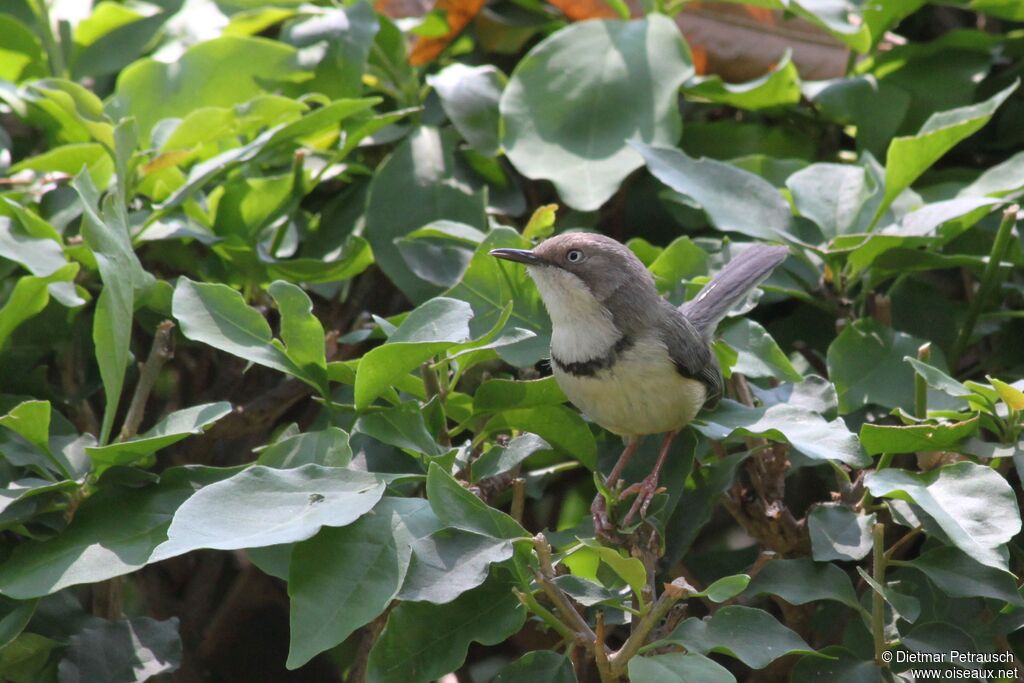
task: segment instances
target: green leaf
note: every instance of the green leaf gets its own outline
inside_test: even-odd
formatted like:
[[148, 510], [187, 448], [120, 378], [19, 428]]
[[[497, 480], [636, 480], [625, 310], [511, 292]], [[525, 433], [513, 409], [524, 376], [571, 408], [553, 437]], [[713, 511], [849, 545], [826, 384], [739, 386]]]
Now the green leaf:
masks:
[[799, 73], [791, 58], [791, 51], [787, 49], [781, 59], [762, 77], [746, 82], [734, 84], [723, 81], [721, 77], [716, 75], [693, 78], [683, 86], [683, 90], [685, 94], [742, 109], [757, 110], [794, 104], [800, 101], [801, 94]]
[[[501, 98], [503, 144], [510, 161], [525, 177], [552, 181], [565, 204], [582, 211], [598, 210], [616, 191], [626, 176], [643, 164], [641, 158], [625, 142], [634, 138], [650, 144], [675, 144], [682, 128], [677, 101], [679, 86], [694, 73], [690, 54], [674, 23], [665, 16], [654, 14], [635, 21], [596, 21], [573, 23], [549, 36], [520, 60]], [[579, 59], [580, 54], [600, 56], [594, 59]]]
[[[450, 130], [443, 133], [435, 128], [421, 127], [408, 136], [375, 171], [370, 187], [365, 216], [366, 227], [364, 233], [369, 241], [381, 270], [416, 304], [439, 293], [437, 287], [423, 281], [413, 273], [394, 244], [396, 240], [434, 221], [443, 219], [463, 223], [480, 230], [486, 230], [485, 198], [453, 179], [455, 164], [453, 154], [457, 136]], [[502, 308], [508, 299], [500, 301]]]
[[442, 605], [427, 603], [403, 602], [394, 609], [385, 628], [370, 654], [367, 683], [428, 683], [460, 667], [465, 658], [471, 641], [485, 645], [496, 645], [520, 630], [526, 619], [525, 610], [512, 592], [510, 584], [492, 577], [486, 584], [462, 595], [453, 602]]
[[814, 651], [794, 632], [780, 623], [765, 611], [737, 605], [725, 606], [706, 619], [689, 618], [677, 627], [667, 640], [683, 645], [691, 652], [703, 654], [716, 652], [731, 655], [753, 669], [763, 668], [779, 657], [789, 654], [810, 654]]
[[960, 462], [923, 473], [917, 473], [891, 468], [869, 473], [865, 480], [865, 486], [873, 496], [892, 498], [914, 503], [930, 515], [952, 542], [963, 551], [986, 565], [1006, 570], [1005, 561], [997, 560], [990, 551], [1006, 543], [1021, 530], [1021, 518], [1012, 489], [1003, 477], [990, 468], [969, 462]]
[[871, 530], [876, 520], [875, 513], [867, 515], [859, 514], [846, 507], [835, 505], [823, 504], [814, 507], [808, 515], [808, 525], [811, 541], [813, 558], [818, 562], [835, 560], [850, 561], [860, 561], [872, 550]]
[[730, 371], [741, 373], [749, 377], [771, 377], [790, 382], [798, 382], [803, 379], [802, 375], [797, 371], [772, 337], [759, 323], [748, 318], [734, 318], [720, 328], [720, 337], [731, 347], [738, 352], [738, 358]]
[[231, 412], [231, 405], [226, 402], [218, 402], [189, 407], [169, 414], [150, 430], [143, 434], [128, 440], [102, 446], [85, 447], [86, 452], [94, 464], [93, 475], [98, 476], [111, 466], [131, 464], [193, 434], [201, 434], [207, 427]]
[[562, 590], [580, 604], [586, 607], [601, 604], [619, 607], [623, 604], [622, 591], [613, 591], [600, 584], [583, 577], [572, 574], [564, 574], [555, 577], [553, 581]]
[[505, 539], [497, 539], [455, 528], [439, 530], [430, 535], [415, 542], [412, 547], [413, 559], [398, 597], [403, 600], [441, 604], [450, 602], [462, 594], [482, 584], [487, 578], [491, 564], [510, 559], [513, 552], [512, 541]]
[[108, 194], [103, 203], [102, 216], [99, 210], [99, 195], [88, 176], [83, 172], [78, 175], [72, 183], [81, 200], [83, 211], [82, 233], [96, 258], [104, 286], [98, 299], [93, 328], [93, 337], [106, 399], [99, 442], [104, 445], [109, 441], [123, 386], [124, 378], [130, 356], [130, 340], [135, 298], [151, 285], [155, 279], [144, 270], [134, 251], [130, 238], [125, 207], [117, 203], [116, 197]]
[[259, 450], [258, 464], [281, 469], [293, 468], [308, 464], [316, 464], [331, 467], [346, 467], [352, 459], [352, 452], [349, 442], [349, 435], [344, 431], [336, 427], [328, 427], [323, 430], [295, 434], [281, 439]]
[[[0, 426], [6, 427], [17, 433], [36, 449], [45, 456], [48, 467], [68, 480], [75, 480], [74, 467], [68, 460], [65, 454], [57, 450], [51, 449], [50, 442], [51, 420], [51, 404], [47, 401], [30, 400], [20, 403], [0, 418]], [[11, 460], [11, 455], [7, 453], [7, 458]]]
[[362, 78], [379, 26], [377, 16], [369, 2], [357, 2], [348, 6], [324, 8], [316, 13], [302, 14], [299, 20], [286, 24], [281, 32], [280, 39], [308, 52], [323, 51], [316, 65], [314, 78], [303, 85], [307, 92], [319, 92], [333, 98], [358, 96], [363, 90]]
[[751, 580], [750, 576], [745, 574], [736, 575], [724, 577], [715, 581], [703, 591], [694, 596], [705, 596], [713, 602], [718, 603], [726, 602], [744, 591], [747, 587]]
[[397, 594], [406, 576], [413, 542], [436, 529], [440, 525], [424, 499], [384, 497], [373, 509], [348, 526], [337, 528], [324, 528], [312, 538], [295, 545], [287, 578], [290, 603], [291, 637], [287, 664], [290, 670], [302, 666], [320, 652], [338, 645], [356, 630], [382, 613]]
[[695, 429], [709, 438], [719, 440], [738, 435], [747, 436], [761, 436], [780, 441], [787, 441], [802, 454], [814, 460], [842, 462], [854, 467], [862, 467], [871, 462], [863, 452], [856, 436], [849, 431], [845, 423], [839, 418], [829, 421], [817, 413], [797, 405], [781, 403], [765, 408], [750, 408], [729, 399], [721, 401], [714, 411], [693, 422]]
[[778, 559], [767, 563], [750, 583], [745, 595], [751, 596], [766, 594], [777, 595], [794, 606], [822, 600], [835, 600], [857, 610], [861, 606], [848, 575], [836, 565], [801, 558], [792, 560]]
[[800, 214], [812, 220], [817, 224], [826, 240], [861, 230], [861, 221], [866, 222], [871, 217], [862, 215], [862, 210], [873, 195], [879, 191], [872, 176], [863, 166], [832, 163], [816, 163], [798, 171], [786, 180], [786, 186], [790, 191], [795, 206]]
[[390, 409], [368, 413], [360, 417], [354, 427], [353, 432], [365, 434], [378, 441], [419, 454], [435, 457], [445, 454], [447, 450], [438, 444], [427, 428], [422, 409], [417, 402], [408, 402]]
[[1009, 408], [1014, 411], [1020, 411], [1024, 410], [1024, 392], [1017, 388], [991, 376], [985, 376], [998, 394], [1003, 403]]
[[558, 405], [566, 402], [566, 398], [553, 376], [536, 380], [520, 381], [501, 379], [486, 380], [474, 394], [473, 403], [475, 415], [495, 413], [511, 409]]
[[374, 507], [383, 494], [384, 484], [371, 473], [310, 464], [298, 468], [282, 470], [257, 465], [202, 490], [183, 504], [177, 511], [167, 533], [168, 540], [156, 550], [154, 557], [164, 559], [202, 548], [229, 550], [275, 545], [305, 540], [315, 535], [322, 526], [341, 527], [350, 524]]
[[497, 445], [484, 452], [477, 460], [472, 463], [472, 478], [474, 482], [510, 471], [532, 455], [539, 452], [550, 451], [551, 447], [545, 440], [534, 434], [526, 433], [515, 437], [505, 446]]
[[565, 656], [552, 651], [542, 650], [527, 653], [514, 662], [505, 666], [492, 683], [577, 683], [571, 661]]
[[294, 282], [302, 282], [308, 285], [332, 283], [350, 279], [364, 272], [375, 260], [368, 241], [358, 235], [350, 235], [339, 252], [331, 258], [305, 258], [277, 259], [265, 258], [261, 253], [261, 259], [270, 277], [282, 278]]
[[976, 416], [968, 420], [957, 422], [928, 423], [902, 426], [865, 423], [861, 426], [860, 441], [870, 456], [883, 453], [911, 453], [921, 451], [936, 451], [955, 450], [963, 440], [977, 434], [980, 419]]
[[504, 314], [509, 301], [513, 304], [509, 324], [532, 331], [536, 336], [497, 350], [502, 359], [517, 367], [531, 366], [549, 354], [550, 323], [535, 286], [524, 268], [490, 256], [490, 250], [497, 248], [529, 248], [531, 244], [511, 228], [499, 227], [491, 231], [477, 249], [460, 282], [446, 292], [445, 296], [460, 299], [469, 303], [475, 312], [470, 328], [474, 335], [480, 335], [491, 329]]
[[818, 656], [810, 656], [802, 657], [793, 668], [790, 677], [791, 683], [817, 683], [821, 681], [834, 681], [838, 683], [881, 683], [882, 679], [879, 666], [872, 660], [859, 657], [846, 648], [832, 645], [818, 651], [820, 655], [827, 655], [829, 659]]
[[714, 227], [723, 232], [737, 232], [761, 239], [780, 240], [790, 232], [792, 219], [789, 205], [772, 185], [758, 176], [727, 163], [708, 159], [695, 160], [678, 149], [632, 143], [646, 163], [649, 171], [665, 185], [697, 202], [707, 214]]
[[[840, 412], [845, 414], [868, 404], [875, 404], [888, 408], [900, 407], [909, 410], [913, 408], [914, 371], [903, 362], [903, 357], [916, 356], [918, 348], [926, 341], [883, 325], [871, 319], [860, 319], [849, 325], [830, 344], [827, 354], [829, 376], [836, 386]], [[944, 365], [942, 354], [936, 348], [933, 352], [933, 363]]]
[[39, 600], [24, 600], [18, 601], [5, 597], [0, 597], [0, 653], [4, 647], [13, 642], [29, 623], [35, 612]]
[[957, 548], [946, 546], [937, 546], [923, 553], [906, 564], [922, 572], [948, 596], [956, 598], [981, 596], [1020, 606], [1024, 605], [1024, 599], [1020, 594], [1015, 576], [1007, 571], [981, 564]]
[[460, 343], [468, 341], [471, 335], [469, 324], [473, 311], [469, 304], [463, 301], [438, 296], [415, 308], [384, 344], [367, 352], [360, 362], [355, 381], [355, 401], [357, 409], [365, 409], [372, 401], [401, 377], [436, 355]]
[[45, 53], [39, 39], [31, 29], [13, 16], [6, 14], [0, 14], [0, 34], [4, 35], [4, 58], [0, 62], [0, 79], [14, 83], [33, 78], [44, 78], [47, 74]]
[[545, 239], [553, 234], [555, 226], [556, 216], [558, 208], [558, 204], [548, 204], [539, 207], [534, 211], [522, 232], [523, 237], [528, 240], [541, 239]]
[[917, 374], [923, 378], [929, 386], [955, 398], [965, 398], [972, 395], [972, 391], [968, 387], [952, 378], [942, 371], [911, 356], [906, 356], [903, 360], [911, 364]]
[[179, 323], [183, 334], [190, 339], [201, 342], [251, 362], [268, 367], [305, 379], [305, 375], [282, 350], [273, 345], [273, 337], [268, 323], [258, 311], [246, 305], [240, 293], [226, 285], [194, 282], [186, 277], [180, 277], [173, 294], [173, 314]]
[[603, 563], [613, 570], [630, 588], [638, 600], [642, 600], [643, 591], [646, 584], [646, 571], [642, 562], [637, 558], [624, 556], [620, 550], [602, 545], [595, 540], [587, 539], [580, 539], [582, 546], [594, 551]]
[[464, 487], [436, 463], [430, 463], [427, 479], [427, 497], [434, 512], [445, 525], [499, 539], [514, 539], [531, 537], [520, 524], [511, 517], [487, 504]]
[[324, 331], [320, 322], [312, 312], [312, 302], [303, 290], [294, 284], [279, 280], [272, 283], [267, 290], [274, 299], [280, 313], [280, 336], [285, 345], [285, 353], [294, 365], [300, 369], [307, 381], [317, 387], [323, 396], [329, 395], [326, 365]]
[[516, 430], [535, 433], [557, 449], [578, 459], [589, 469], [595, 469], [597, 453], [596, 441], [590, 428], [580, 415], [564, 405], [518, 409], [509, 409], [499, 413], [489, 420], [483, 430], [487, 433]]
[[178, 618], [173, 618], [160, 622], [145, 616], [128, 620], [106, 621], [88, 625], [70, 637], [58, 668], [61, 683], [86, 683], [101, 680], [111, 683], [141, 683], [154, 676], [173, 672], [179, 667], [182, 656], [182, 644], [178, 632]]
[[916, 135], [893, 138], [887, 150], [885, 189], [884, 198], [875, 213], [875, 222], [901, 192], [908, 187], [938, 160], [958, 143], [976, 132], [987, 123], [998, 108], [1018, 88], [1019, 80], [982, 103], [932, 114]]
[[220, 469], [192, 466], [170, 468], [162, 473], [159, 483], [139, 488], [104, 487], [81, 503], [70, 526], [49, 541], [24, 543], [16, 547], [9, 559], [0, 565], [0, 593], [18, 599], [27, 599], [51, 594], [69, 586], [102, 581], [134, 571], [150, 562], [155, 548], [167, 538], [167, 528], [176, 509], [198, 490], [233, 474], [237, 469]]
[[26, 320], [42, 312], [48, 305], [51, 288], [63, 283], [72, 283], [79, 270], [78, 263], [68, 263], [47, 276], [28, 275], [18, 278], [4, 304], [0, 309], [0, 349], [2, 349], [14, 331]]
[[200, 107], [225, 107], [247, 101], [258, 95], [271, 91], [276, 85], [296, 80], [302, 75], [295, 49], [283, 43], [266, 39], [235, 36], [223, 36], [195, 44], [171, 64], [148, 58], [136, 61], [119, 74], [115, 95], [118, 108], [124, 114], [134, 116], [137, 120], [143, 144], [149, 141], [153, 126], [162, 119], [181, 117]]
[[459, 63], [454, 63], [432, 76], [427, 76], [427, 82], [438, 94], [442, 107], [454, 126], [473, 148], [488, 156], [495, 156], [499, 148], [499, 100], [507, 79], [498, 69], [490, 65], [472, 67]]
[[628, 673], [631, 681], [647, 683], [688, 683], [692, 682], [709, 683], [735, 683], [736, 679], [729, 671], [709, 658], [697, 653], [668, 653], [660, 655], [632, 657], [628, 664]]
[[878, 582], [866, 571], [861, 566], [855, 567], [862, 579], [875, 593], [879, 594], [892, 609], [897, 617], [912, 623], [916, 621], [920, 616], [921, 611], [920, 602], [916, 597], [901, 593], [892, 588], [893, 584], [883, 585]]

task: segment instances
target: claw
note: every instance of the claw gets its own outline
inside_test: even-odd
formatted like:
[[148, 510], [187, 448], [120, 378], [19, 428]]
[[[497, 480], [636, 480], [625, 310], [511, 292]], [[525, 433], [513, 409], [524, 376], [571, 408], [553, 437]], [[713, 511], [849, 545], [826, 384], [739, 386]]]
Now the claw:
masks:
[[615, 527], [611, 522], [608, 515], [606, 502], [604, 496], [598, 493], [593, 502], [591, 507], [591, 511], [595, 534], [600, 537], [607, 539], [614, 539]]
[[623, 491], [623, 495], [636, 493], [636, 497], [629, 511], [623, 520], [623, 526], [629, 526], [635, 516], [639, 513], [641, 519], [645, 518], [647, 510], [652, 500], [657, 494], [665, 491], [667, 489], [658, 486], [658, 478], [657, 473], [653, 473], [637, 484], [634, 484]]

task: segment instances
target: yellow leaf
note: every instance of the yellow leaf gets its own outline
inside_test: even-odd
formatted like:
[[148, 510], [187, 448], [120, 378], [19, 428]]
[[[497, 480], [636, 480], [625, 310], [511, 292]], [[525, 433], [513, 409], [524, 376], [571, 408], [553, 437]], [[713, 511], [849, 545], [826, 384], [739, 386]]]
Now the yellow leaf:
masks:
[[987, 378], [1002, 400], [1005, 403], [1013, 410], [1017, 411], [1024, 410], [1024, 392], [1023, 392], [1008, 384], [997, 379], [987, 376]]

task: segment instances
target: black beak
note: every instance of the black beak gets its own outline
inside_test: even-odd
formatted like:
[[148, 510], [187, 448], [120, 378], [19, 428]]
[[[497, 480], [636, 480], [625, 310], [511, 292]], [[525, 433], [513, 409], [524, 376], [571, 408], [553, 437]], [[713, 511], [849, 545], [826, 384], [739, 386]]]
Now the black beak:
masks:
[[492, 256], [503, 259], [522, 263], [529, 265], [540, 265], [545, 262], [532, 251], [528, 250], [505, 248], [493, 249], [489, 252]]

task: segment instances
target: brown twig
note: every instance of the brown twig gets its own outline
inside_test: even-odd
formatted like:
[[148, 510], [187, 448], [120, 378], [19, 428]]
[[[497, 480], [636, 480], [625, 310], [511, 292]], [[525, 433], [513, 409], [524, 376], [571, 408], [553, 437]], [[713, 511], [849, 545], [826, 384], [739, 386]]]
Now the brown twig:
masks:
[[676, 603], [686, 598], [696, 590], [683, 578], [678, 578], [666, 585], [662, 594], [645, 615], [640, 620], [621, 648], [608, 657], [613, 675], [620, 678], [625, 672], [629, 660], [638, 653], [640, 649], [647, 641], [648, 637], [656, 626], [661, 622]]
[[174, 354], [174, 342], [172, 332], [176, 324], [170, 320], [164, 320], [157, 327], [147, 360], [140, 367], [140, 375], [118, 438], [119, 441], [124, 441], [133, 437], [137, 434], [145, 415], [145, 409], [149, 396], [163, 366]]
[[386, 624], [390, 613], [396, 603], [393, 601], [384, 612], [360, 629], [361, 635], [355, 658], [346, 679], [346, 683], [364, 683], [368, 669], [369, 655]]

